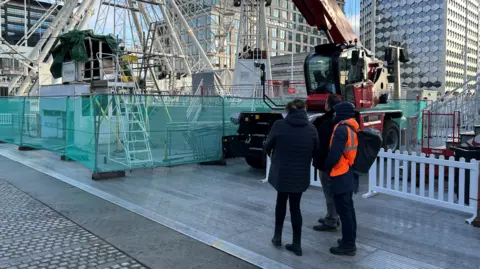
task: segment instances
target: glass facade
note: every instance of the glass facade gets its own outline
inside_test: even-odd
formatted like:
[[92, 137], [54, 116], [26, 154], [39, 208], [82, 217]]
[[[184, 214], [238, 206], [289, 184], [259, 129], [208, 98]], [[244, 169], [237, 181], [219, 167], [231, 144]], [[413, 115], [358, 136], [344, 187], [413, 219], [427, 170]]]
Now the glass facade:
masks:
[[[403, 45], [407, 47], [410, 58], [410, 62], [403, 64], [401, 73], [402, 83], [407, 89], [422, 90], [436, 90], [442, 92], [459, 87], [463, 84], [465, 75], [472, 79], [478, 69], [478, 23], [479, 19], [478, 12], [478, 1], [438, 0], [377, 0], [375, 43], [376, 57], [383, 59], [385, 51], [391, 41], [401, 41]], [[361, 20], [360, 39], [368, 49], [371, 45], [371, 34], [372, 12], [371, 0], [361, 0]], [[468, 54], [465, 64], [465, 50]], [[467, 15], [467, 2], [469, 6]], [[468, 16], [468, 26], [466, 23]]]
[[[43, 15], [51, 5], [45, 2], [32, 0], [27, 0], [27, 13], [25, 17], [24, 1], [15, 0], [11, 0], [0, 8], [1, 16], [2, 37], [11, 44], [15, 45], [25, 36], [25, 18], [28, 29], [30, 29], [37, 24]], [[54, 11], [35, 31], [35, 33], [30, 36], [28, 40], [28, 46], [34, 47], [40, 39], [42, 35], [47, 29], [49, 25], [54, 19], [58, 11]]]
[[[266, 15], [267, 29], [270, 46], [270, 57], [295, 53], [308, 52], [316, 45], [328, 42], [326, 36], [315, 28], [308, 25], [301, 14], [296, 8], [292, 1], [285, 0], [272, 0], [271, 6], [266, 8]], [[215, 68], [234, 68], [236, 58], [235, 55], [238, 35], [240, 14], [237, 8], [233, 20], [233, 26], [229, 32], [223, 45], [226, 47], [219, 51], [218, 37], [220, 33], [222, 23], [225, 19], [222, 14], [218, 1], [211, 4], [203, 5], [202, 9], [191, 13], [190, 18], [187, 19], [199, 42], [210, 57], [211, 61]], [[198, 52], [184, 29], [181, 30], [182, 41], [193, 58], [198, 58]], [[182, 8], [191, 2], [185, 1], [180, 5]], [[344, 7], [344, 0], [338, 0], [339, 4]], [[183, 69], [183, 63], [179, 62], [180, 69]]]

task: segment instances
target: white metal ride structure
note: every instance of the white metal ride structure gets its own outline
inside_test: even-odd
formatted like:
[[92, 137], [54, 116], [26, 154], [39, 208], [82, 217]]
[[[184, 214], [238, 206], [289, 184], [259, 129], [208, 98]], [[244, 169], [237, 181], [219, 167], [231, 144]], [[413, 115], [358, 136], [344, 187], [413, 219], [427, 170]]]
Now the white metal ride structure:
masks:
[[[266, 22], [265, 7], [270, 5], [271, 1], [259, 0], [236, 0], [233, 5], [240, 7], [240, 24], [239, 24], [236, 56], [237, 58], [234, 71], [233, 95], [245, 97], [262, 97], [262, 86], [260, 82], [261, 72], [260, 68], [255, 67], [255, 63], [261, 63], [265, 64], [265, 72], [266, 76], [265, 81], [270, 81], [272, 78], [271, 71], [270, 52]], [[252, 84], [254, 85], [252, 90]]]
[[[10, 94], [17, 95], [25, 95], [37, 90], [40, 83], [38, 80], [40, 67], [44, 64], [48, 67], [53, 61], [49, 54], [58, 36], [62, 33], [67, 32], [73, 29], [77, 29], [84, 30], [87, 26], [93, 14], [95, 5], [100, 0], [85, 0], [80, 2], [77, 0], [65, 0], [64, 4], [53, 21], [45, 32], [40, 40], [33, 49], [28, 58], [33, 59], [30, 63], [33, 67], [21, 76], [16, 78], [15, 83], [11, 83], [9, 89]], [[17, 91], [15, 91], [15, 85], [18, 80], [22, 81]]]
[[[140, 1], [124, 0], [101, 0], [98, 8], [99, 12], [95, 24], [95, 33], [105, 33], [110, 31], [117, 39], [125, 54], [119, 61], [117, 54], [116, 62], [122, 62], [116, 68], [120, 72], [115, 76], [115, 81], [110, 81], [112, 97], [115, 101], [115, 121], [120, 133], [114, 143], [108, 142], [108, 152], [104, 162], [113, 161], [131, 169], [138, 166], [152, 167], [153, 163], [149, 132], [147, 106], [155, 106], [155, 100], [161, 100], [163, 109], [167, 109], [163, 102], [163, 97], [153, 98], [139, 95], [147, 92], [160, 93], [159, 71], [165, 71], [169, 74], [167, 86], [170, 90], [175, 87], [174, 77], [183, 76], [190, 77], [193, 73], [208, 69], [213, 69], [210, 59], [214, 54], [210, 48], [208, 56], [192, 29], [195, 25], [189, 24], [185, 15], [192, 17], [203, 8], [201, 4], [180, 6], [173, 0]], [[187, 39], [192, 41], [198, 53], [197, 58], [192, 55], [192, 50], [188, 49]], [[115, 153], [110, 146], [116, 144], [116, 152], [124, 152], [126, 156], [121, 156]], [[138, 81], [144, 79], [144, 87], [140, 89]], [[129, 70], [128, 75], [123, 72], [124, 67]], [[153, 90], [147, 90], [152, 85], [149, 81], [153, 81]], [[134, 57], [135, 61], [125, 61]], [[182, 39], [182, 33], [187, 35]], [[108, 25], [113, 22], [113, 27]], [[196, 110], [194, 115], [199, 115]], [[129, 77], [133, 79], [123, 79]], [[202, 36], [201, 32], [198, 37]]]
[[[196, 24], [194, 19], [195, 13], [205, 13], [205, 7], [196, 1], [177, 2], [172, 0], [135, 1], [131, 0], [101, 0], [98, 8], [99, 12], [95, 24], [95, 33], [110, 33], [120, 40], [127, 53], [138, 56], [140, 61], [139, 65], [153, 67], [146, 78], [155, 81], [155, 85], [159, 85], [158, 77], [153, 74], [155, 68], [157, 73], [166, 75], [161, 79], [169, 81], [161, 88], [171, 90], [179, 86], [175, 81], [179, 78], [190, 77], [194, 73], [204, 70], [210, 70], [214, 69], [210, 59], [216, 54], [215, 45], [206, 42], [207, 47], [201, 45], [201, 41], [206, 40], [205, 31], [194, 31]], [[131, 69], [135, 72], [140, 73], [138, 66]], [[192, 53], [193, 49], [197, 53]]]

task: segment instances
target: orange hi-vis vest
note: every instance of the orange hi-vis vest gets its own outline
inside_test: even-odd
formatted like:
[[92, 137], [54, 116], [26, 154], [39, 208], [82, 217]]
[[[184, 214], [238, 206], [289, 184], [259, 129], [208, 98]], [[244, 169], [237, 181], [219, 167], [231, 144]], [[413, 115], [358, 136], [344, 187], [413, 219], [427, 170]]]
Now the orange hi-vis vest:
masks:
[[351, 165], [353, 165], [357, 152], [358, 142], [358, 138], [356, 132], [360, 127], [354, 118], [342, 121], [335, 125], [332, 136], [330, 140], [330, 147], [331, 147], [334, 135], [336, 130], [338, 126], [343, 125], [347, 125], [348, 139], [346, 143], [345, 149], [340, 159], [337, 164], [335, 164], [330, 173], [330, 177], [334, 177], [342, 175], [348, 172]]

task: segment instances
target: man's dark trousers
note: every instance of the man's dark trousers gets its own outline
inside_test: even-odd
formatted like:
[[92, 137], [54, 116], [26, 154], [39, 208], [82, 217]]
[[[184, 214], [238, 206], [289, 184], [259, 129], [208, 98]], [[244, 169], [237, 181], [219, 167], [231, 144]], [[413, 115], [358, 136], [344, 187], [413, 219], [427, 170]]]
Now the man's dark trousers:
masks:
[[333, 196], [336, 208], [337, 213], [339, 216], [341, 221], [342, 237], [342, 242], [346, 248], [355, 248], [357, 224], [353, 200], [353, 192], [346, 192], [344, 193], [336, 194]]

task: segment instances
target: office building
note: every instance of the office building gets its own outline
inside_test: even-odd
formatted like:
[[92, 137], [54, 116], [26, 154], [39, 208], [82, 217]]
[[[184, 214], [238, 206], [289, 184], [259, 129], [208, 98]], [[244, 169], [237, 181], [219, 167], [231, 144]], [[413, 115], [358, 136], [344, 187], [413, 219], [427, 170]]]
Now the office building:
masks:
[[[236, 57], [235, 55], [238, 35], [240, 14], [238, 9], [233, 9], [232, 2], [224, 0], [213, 0], [211, 5], [203, 5], [201, 12], [197, 10], [186, 15], [193, 30], [199, 42], [211, 60], [214, 67], [220, 69], [229, 69], [234, 68]], [[328, 42], [326, 36], [314, 27], [310, 27], [301, 14], [296, 8], [292, 1], [286, 0], [272, 0], [271, 6], [266, 8], [266, 17], [271, 57], [295, 53], [300, 53], [309, 51], [316, 45]], [[198, 52], [188, 36], [186, 32], [181, 33], [182, 39], [186, 43], [186, 47], [193, 57], [198, 59]], [[179, 68], [183, 69], [182, 61], [177, 59]], [[180, 7], [191, 4], [190, 1], [180, 4]], [[344, 0], [338, 0], [339, 4], [343, 8], [344, 4]], [[163, 44], [172, 43], [169, 40]]]
[[383, 58], [385, 49], [389, 46], [390, 41], [400, 40], [409, 52], [410, 62], [402, 65], [401, 75], [403, 88], [417, 90], [436, 90], [442, 93], [446, 91], [461, 87], [466, 78], [470, 79], [474, 77], [479, 69], [479, 11], [479, 0], [401, 0], [397, 1], [377, 0], [376, 18], [372, 19], [372, 0], [361, 0], [360, 40], [369, 49], [371, 45], [371, 31], [373, 20], [375, 21], [375, 48], [377, 57]]
[[44, 14], [52, 7], [51, 3], [43, 1], [27, 0], [27, 7], [25, 10], [24, 0], [9, 0], [7, 3], [0, 7], [2, 20], [1, 18], [2, 37], [8, 42], [13, 45], [17, 44], [25, 35], [25, 20], [27, 24], [27, 30], [34, 28], [39, 21], [43, 21], [35, 31], [28, 39], [28, 46], [33, 47], [40, 40], [41, 36], [46, 30], [57, 14], [60, 8], [59, 7], [48, 15], [43, 19]]
[[[0, 6], [1, 22], [1, 37], [12, 46], [22, 45], [16, 49], [20, 54], [29, 55], [32, 51], [33, 47], [38, 43], [41, 37], [55, 17], [61, 6], [57, 5], [53, 6], [48, 2], [32, 0], [27, 0], [27, 5], [25, 10], [24, 0], [11, 0]], [[4, 44], [0, 44], [0, 96], [7, 95], [9, 84], [13, 77], [23, 74], [25, 66], [20, 63], [17, 56]], [[27, 30], [29, 34], [26, 45], [23, 41], [25, 36], [25, 22], [27, 25]]]

